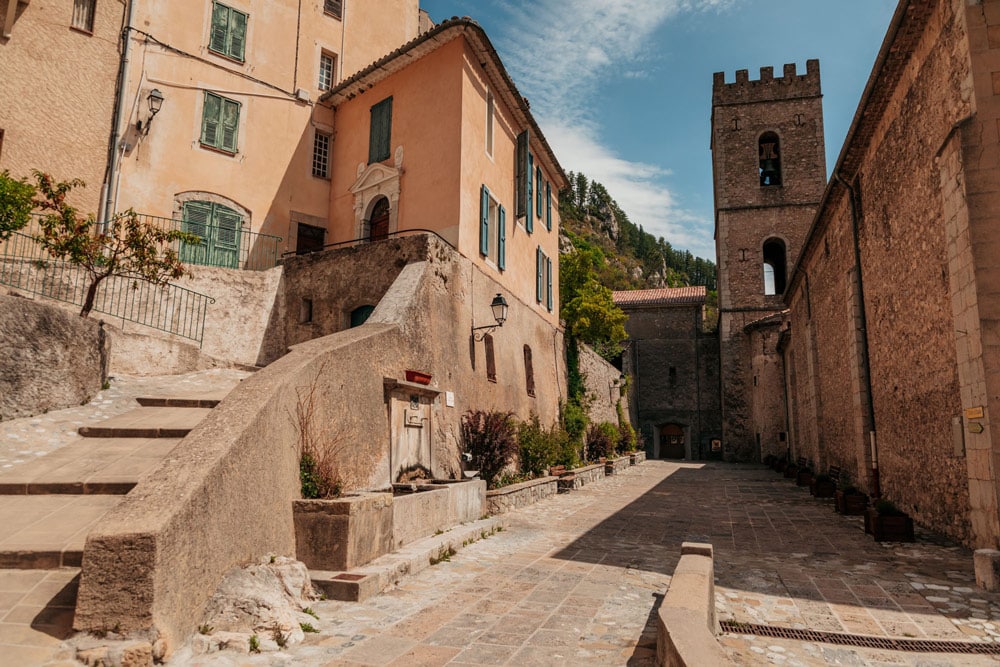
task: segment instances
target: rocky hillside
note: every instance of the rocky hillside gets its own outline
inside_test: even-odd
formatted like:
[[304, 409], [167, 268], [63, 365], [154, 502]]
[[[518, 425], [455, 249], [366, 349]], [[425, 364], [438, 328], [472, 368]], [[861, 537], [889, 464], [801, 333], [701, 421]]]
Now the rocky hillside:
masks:
[[613, 290], [640, 289], [694, 285], [706, 285], [712, 301], [716, 287], [716, 268], [713, 261], [693, 256], [689, 251], [675, 249], [662, 236], [658, 239], [630, 221], [627, 215], [599, 182], [589, 180], [584, 174], [569, 172], [570, 186], [560, 195], [560, 212], [562, 223], [560, 247], [562, 255], [577, 250], [600, 250], [606, 260], [606, 267], [599, 277], [600, 283]]

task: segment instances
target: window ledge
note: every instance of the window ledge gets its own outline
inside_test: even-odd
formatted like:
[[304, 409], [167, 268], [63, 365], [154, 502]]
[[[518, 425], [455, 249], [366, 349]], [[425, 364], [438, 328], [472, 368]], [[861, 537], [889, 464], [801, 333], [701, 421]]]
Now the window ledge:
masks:
[[93, 36], [94, 32], [81, 27], [70, 25], [69, 27], [71, 31], [79, 33], [88, 36]]
[[246, 65], [246, 59], [241, 60], [220, 52], [214, 50], [209, 47], [206, 47], [209, 54], [220, 58], [229, 62], [234, 63], [241, 66], [241, 67]]
[[338, 21], [342, 21], [342, 15], [340, 16], [336, 15], [336, 14], [324, 11], [323, 14], [326, 17], [334, 19]]
[[230, 151], [207, 144], [200, 141], [199, 140], [199, 144], [201, 148], [212, 152], [231, 157], [235, 157], [238, 153], [238, 151]]

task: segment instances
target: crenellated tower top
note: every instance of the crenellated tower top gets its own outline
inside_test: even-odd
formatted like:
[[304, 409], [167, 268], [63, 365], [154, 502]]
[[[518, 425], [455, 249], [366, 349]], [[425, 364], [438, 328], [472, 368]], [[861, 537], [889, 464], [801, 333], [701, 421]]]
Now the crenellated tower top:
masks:
[[783, 100], [821, 95], [819, 63], [818, 59], [809, 59], [806, 64], [806, 74], [797, 74], [797, 67], [795, 63], [784, 64], [783, 76], [779, 78], [774, 77], [773, 67], [761, 67], [759, 80], [750, 80], [748, 69], [736, 70], [736, 79], [734, 83], [725, 83], [725, 72], [715, 72], [713, 84], [713, 105], [743, 104], [761, 101]]

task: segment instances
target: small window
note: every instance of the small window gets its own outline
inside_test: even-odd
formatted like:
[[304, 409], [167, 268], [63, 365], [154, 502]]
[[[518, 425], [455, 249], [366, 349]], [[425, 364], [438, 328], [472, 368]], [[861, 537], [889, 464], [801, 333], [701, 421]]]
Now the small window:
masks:
[[312, 176], [327, 179], [329, 175], [330, 136], [320, 131], [315, 131], [314, 148], [312, 166]]
[[352, 311], [350, 315], [350, 327], [352, 328], [364, 324], [373, 312], [376, 307], [372, 305], [364, 305]]
[[532, 352], [530, 346], [524, 345], [523, 349], [525, 370], [526, 384], [526, 391], [529, 396], [534, 397], [535, 395], [535, 382], [533, 372]]
[[780, 295], [784, 293], [786, 286], [786, 255], [784, 243], [779, 239], [772, 238], [766, 241], [763, 246], [764, 295]]
[[326, 52], [322, 52], [320, 59], [319, 67], [318, 88], [322, 91], [327, 91], [331, 89], [334, 81], [336, 61], [336, 56]]
[[211, 30], [209, 42], [209, 50], [240, 62], [244, 62], [244, 56], [248, 18], [248, 14], [214, 1], [213, 6]]
[[324, 13], [337, 19], [342, 19], [342, 0], [324, 0]]
[[759, 137], [759, 175], [761, 187], [772, 186], [778, 186], [782, 185], [781, 154], [778, 135], [773, 132], [766, 132]]
[[230, 153], [236, 153], [238, 149], [238, 133], [240, 114], [240, 103], [206, 91], [204, 98], [202, 130], [200, 142], [203, 146], [215, 148]]
[[493, 339], [490, 334], [486, 334], [483, 339], [485, 352], [487, 372], [487, 377], [488, 381], [495, 383], [497, 382]]
[[370, 127], [369, 164], [380, 162], [389, 158], [391, 153], [391, 131], [392, 109], [392, 98], [390, 97], [371, 107], [370, 114]]
[[486, 153], [491, 157], [493, 156], [494, 140], [494, 125], [495, 103], [494, 98], [491, 92], [487, 92], [486, 127]]
[[668, 372], [668, 378], [670, 387], [675, 387], [677, 383], [677, 372], [676, 367], [669, 367]]
[[552, 271], [552, 260], [542, 250], [540, 246], [536, 249], [536, 300], [539, 304], [544, 303], [549, 311], [553, 310], [554, 303], [553, 296]]
[[300, 303], [299, 322], [301, 324], [311, 323], [313, 318], [313, 303], [311, 298], [302, 298]]
[[296, 244], [296, 254], [305, 254], [322, 250], [325, 244], [325, 237], [326, 231], [324, 228], [302, 223], [297, 223]]
[[[72, 20], [71, 27], [90, 33], [93, 33], [96, 3], [96, 0], [74, 0]], [[10, 0], [15, 2], [18, 0]]]
[[488, 258], [501, 270], [506, 269], [506, 210], [492, 195], [485, 185], [481, 187], [480, 236], [480, 253]]

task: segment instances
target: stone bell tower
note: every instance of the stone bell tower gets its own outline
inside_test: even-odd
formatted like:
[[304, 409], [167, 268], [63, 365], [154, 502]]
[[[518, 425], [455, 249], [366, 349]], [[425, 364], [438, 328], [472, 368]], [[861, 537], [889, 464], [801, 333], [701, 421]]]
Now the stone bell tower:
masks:
[[[826, 175], [819, 60], [808, 60], [805, 74], [797, 74], [795, 64], [785, 64], [782, 78], [775, 78], [771, 67], [761, 67], [759, 80], [749, 80], [748, 70], [737, 70], [735, 83], [726, 83], [724, 72], [714, 73], [711, 140], [715, 203], [715, 223], [720, 319], [721, 398], [723, 429], [723, 456], [728, 460], [757, 460], [762, 450], [773, 451], [784, 438], [784, 388], [780, 373], [770, 372], [770, 387], [761, 389], [756, 367], [781, 362], [776, 349], [751, 350], [748, 326], [784, 310], [782, 296], [824, 192]], [[775, 428], [762, 428], [754, 415], [761, 412], [760, 396], [769, 393], [775, 398], [769, 412], [783, 411]]]

